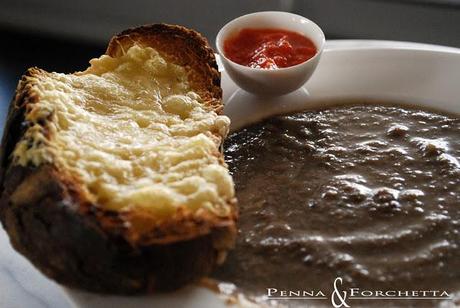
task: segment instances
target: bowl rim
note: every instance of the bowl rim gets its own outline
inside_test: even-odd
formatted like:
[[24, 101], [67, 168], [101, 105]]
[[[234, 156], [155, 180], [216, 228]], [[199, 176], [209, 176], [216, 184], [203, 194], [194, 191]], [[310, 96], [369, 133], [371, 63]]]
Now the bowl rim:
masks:
[[[318, 26], [315, 22], [308, 18], [304, 16], [297, 14], [289, 12], [283, 11], [261, 11], [243, 15], [231, 20], [221, 27], [216, 36], [215, 41], [217, 52], [223, 59], [223, 62], [226, 61], [230, 63], [239, 69], [244, 70], [248, 72], [253, 72], [269, 74], [278, 71], [285, 71], [294, 70], [302, 66], [314, 61], [321, 56], [326, 44], [326, 38], [322, 28]], [[223, 37], [222, 39], [224, 29], [230, 25], [242, 19], [258, 15], [269, 15], [271, 14], [276, 14], [283, 15], [300, 18], [308, 21], [317, 30], [320, 35], [320, 46], [316, 46], [316, 45], [313, 41], [317, 50], [315, 55], [307, 60], [295, 65], [291, 66], [272, 69], [255, 68], [246, 66], [233, 61], [226, 56], [222, 45], [221, 49], [221, 42], [223, 45]], [[311, 38], [301, 33], [300, 34], [306, 37], [311, 40]]]

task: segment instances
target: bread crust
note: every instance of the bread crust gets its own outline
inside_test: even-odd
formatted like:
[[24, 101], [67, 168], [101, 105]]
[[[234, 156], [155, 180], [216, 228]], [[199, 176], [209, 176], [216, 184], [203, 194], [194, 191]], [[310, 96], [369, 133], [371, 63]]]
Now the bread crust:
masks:
[[111, 39], [105, 54], [115, 57], [122, 55], [126, 50], [134, 44], [138, 44], [151, 47], [155, 49], [169, 62], [186, 67], [189, 74], [189, 81], [192, 86], [214, 111], [220, 114], [223, 109], [222, 100], [222, 90], [220, 86], [220, 76], [214, 52], [204, 37], [195, 31], [178, 25], [158, 24], [151, 24], [129, 29], [123, 31]]
[[[229, 201], [232, 210], [227, 217], [219, 217], [208, 212], [194, 213], [180, 211], [165, 221], [156, 221], [146, 213], [135, 211], [118, 212], [106, 210], [88, 201], [81, 189], [80, 184], [53, 164], [46, 164], [36, 167], [15, 165], [11, 159], [11, 153], [27, 128], [24, 116], [28, 106], [39, 101], [38, 94], [33, 91], [34, 82], [49, 73], [37, 68], [30, 68], [22, 78], [10, 107], [0, 152], [1, 167], [0, 172], [0, 218], [14, 248], [24, 255], [47, 276], [67, 286], [103, 293], [130, 294], [173, 290], [209, 274], [227, 251], [233, 247], [236, 235], [237, 208], [235, 199]], [[116, 58], [135, 43], [155, 48], [168, 60], [185, 67], [192, 87], [202, 98], [210, 109], [218, 112], [222, 112], [220, 77], [213, 52], [204, 38], [196, 32], [179, 26], [157, 24], [126, 30], [113, 37], [108, 46], [107, 54]], [[215, 153], [221, 164], [225, 165], [221, 153]], [[149, 225], [147, 229], [138, 229], [137, 225]]]

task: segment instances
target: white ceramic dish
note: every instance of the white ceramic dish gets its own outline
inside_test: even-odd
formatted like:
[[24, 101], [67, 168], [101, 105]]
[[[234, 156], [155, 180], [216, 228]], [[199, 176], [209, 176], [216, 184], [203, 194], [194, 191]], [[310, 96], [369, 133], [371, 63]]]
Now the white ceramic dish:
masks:
[[232, 120], [233, 130], [261, 118], [277, 113], [327, 105], [342, 100], [359, 98], [410, 103], [451, 112], [460, 113], [460, 49], [440, 46], [412, 43], [383, 41], [345, 40], [327, 41], [320, 65], [315, 73], [303, 88], [284, 96], [272, 98], [261, 99], [238, 88], [227, 75], [223, 74], [224, 99], [226, 103], [225, 112]]
[[[288, 93], [298, 89], [312, 76], [320, 60], [325, 43], [325, 37], [323, 32], [319, 26], [305, 17], [291, 13], [278, 11], [268, 11], [249, 14], [236, 18], [225, 25], [219, 32], [216, 38], [216, 44], [217, 50], [221, 56], [222, 63], [225, 68], [226, 72], [238, 86], [248, 91], [262, 96], [279, 95]], [[274, 70], [260, 69], [243, 66], [232, 61], [225, 56], [223, 47], [225, 40], [245, 28], [275, 28], [287, 30], [299, 33], [311, 39], [317, 49], [315, 56], [304, 62], [294, 66]]]
[[[400, 101], [460, 114], [460, 49], [420, 44], [382, 41], [329, 41], [326, 45], [321, 62], [317, 70], [305, 87], [290, 94], [274, 99], [267, 98], [262, 100], [239, 89], [223, 71], [222, 84], [224, 91], [225, 113], [232, 118], [233, 129], [273, 114], [320, 106], [326, 106], [337, 99], [362, 98], [377, 100]], [[30, 304], [37, 297], [44, 303], [50, 303], [50, 297], [58, 295], [56, 286], [37, 271], [21, 257], [11, 250], [3, 230], [0, 230], [0, 285], [3, 290], [15, 290], [21, 287], [28, 291], [20, 297], [8, 292], [2, 292], [0, 298], [0, 307], [37, 307]], [[84, 293], [71, 290], [64, 290], [76, 306], [88, 308], [172, 307], [226, 307], [219, 297], [207, 289], [190, 286], [177, 292], [164, 295], [137, 297], [104, 296]]]

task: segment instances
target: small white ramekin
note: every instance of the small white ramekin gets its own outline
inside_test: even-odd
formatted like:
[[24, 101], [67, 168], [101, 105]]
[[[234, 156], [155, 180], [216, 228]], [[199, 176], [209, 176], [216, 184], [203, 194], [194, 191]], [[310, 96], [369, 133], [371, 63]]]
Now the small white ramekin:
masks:
[[[320, 27], [310, 20], [302, 16], [286, 12], [274, 11], [267, 11], [249, 14], [237, 18], [226, 24], [219, 32], [216, 38], [216, 44], [217, 50], [221, 57], [222, 62], [227, 73], [238, 86], [247, 91], [260, 96], [269, 96], [282, 95], [293, 91], [304, 85], [311, 76], [318, 65], [325, 43], [325, 37], [323, 32]], [[253, 68], [238, 64], [227, 58], [224, 52], [224, 41], [231, 36], [236, 34], [244, 28], [275, 28], [282, 29], [299, 33], [311, 39], [317, 49], [316, 55], [310, 59], [302, 63], [290, 67], [274, 69], [265, 69]]]

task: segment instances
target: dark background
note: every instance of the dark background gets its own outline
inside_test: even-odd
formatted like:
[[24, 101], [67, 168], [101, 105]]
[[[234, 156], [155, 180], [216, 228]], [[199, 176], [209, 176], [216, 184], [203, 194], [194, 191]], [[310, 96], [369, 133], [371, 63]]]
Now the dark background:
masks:
[[30, 66], [37, 66], [50, 71], [71, 72], [85, 69], [90, 58], [96, 57], [103, 53], [107, 42], [112, 35], [126, 28], [147, 23], [165, 22], [185, 25], [201, 32], [214, 44], [214, 38], [220, 28], [231, 19], [246, 13], [265, 10], [278, 10], [289, 11], [303, 15], [317, 22], [324, 30], [328, 39], [345, 38], [400, 40], [439, 44], [460, 47], [460, 0], [232, 0], [169, 0], [165, 1], [143, 0], [120, 0], [104, 1], [84, 0], [74, 1], [52, 0], [0, 0], [0, 33], [2, 44], [0, 51], [0, 128], [2, 128], [8, 105], [21, 74]]
[[[126, 28], [147, 23], [165, 22], [179, 24], [191, 27], [203, 33], [213, 44], [215, 35], [221, 26], [239, 15], [262, 10], [279, 10], [295, 12], [316, 21], [324, 30], [328, 39], [349, 38], [399, 40], [439, 44], [460, 47], [460, 0], [189, 0], [185, 1], [173, 0], [160, 1], [156, 0], [116, 0], [106, 1], [84, 0], [71, 1], [61, 0], [0, 0], [0, 134], [2, 133], [6, 111], [19, 78], [28, 67], [37, 66], [50, 71], [69, 72], [85, 69], [89, 59], [101, 55], [105, 50], [106, 43], [112, 35]], [[54, 286], [46, 289], [52, 307], [71, 307], [58, 287]]]

